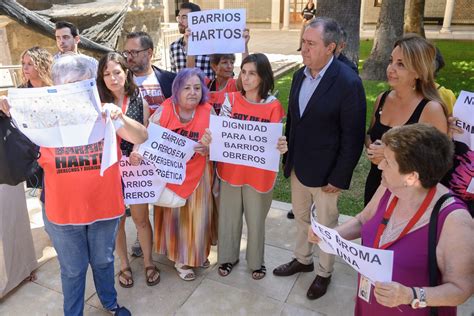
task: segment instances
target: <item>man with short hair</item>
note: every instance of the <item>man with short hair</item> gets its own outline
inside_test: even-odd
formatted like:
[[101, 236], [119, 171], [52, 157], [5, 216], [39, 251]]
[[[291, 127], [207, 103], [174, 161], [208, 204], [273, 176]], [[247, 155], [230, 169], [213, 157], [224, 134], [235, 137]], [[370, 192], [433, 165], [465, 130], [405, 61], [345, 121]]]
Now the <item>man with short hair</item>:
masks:
[[[80, 41], [79, 31], [77, 27], [73, 24], [69, 22], [65, 21], [58, 21], [55, 25], [55, 32], [56, 44], [59, 51], [53, 57], [55, 60], [65, 55], [70, 54], [80, 54], [78, 51], [78, 45]], [[87, 55], [81, 54], [86, 57], [88, 62], [90, 62], [97, 70], [98, 64], [96, 59]]]
[[347, 34], [345, 30], [341, 27], [341, 37], [336, 49], [335, 56], [336, 56], [338, 60], [342, 62], [348, 66], [358, 74], [358, 68], [356, 64], [350, 60], [345, 56], [343, 52], [346, 46], [347, 38]]
[[[186, 68], [186, 59], [187, 55], [188, 45], [187, 39], [184, 36], [179, 39], [170, 45], [170, 52], [171, 70], [174, 72], [179, 72], [181, 69]], [[184, 35], [188, 26], [188, 14], [192, 12], [202, 11], [199, 6], [193, 3], [182, 3], [180, 7], [179, 13], [177, 17], [178, 26], [180, 34]], [[195, 58], [195, 63], [196, 67], [200, 68], [209, 79], [214, 79], [215, 75], [210, 65], [210, 60], [209, 56], [205, 55], [196, 55]]]
[[[340, 28], [337, 22], [331, 18], [318, 17], [307, 26], [303, 35], [301, 52], [305, 66], [294, 74], [290, 92], [285, 135], [287, 139], [289, 149], [283, 158], [285, 177], [291, 177], [292, 205], [297, 227], [296, 243], [293, 260], [274, 269], [273, 273], [277, 276], [289, 276], [299, 272], [309, 272], [314, 270], [313, 259], [313, 245], [307, 241], [308, 230], [312, 228], [310, 222], [311, 205], [314, 203], [317, 220], [320, 224], [333, 228], [338, 224], [339, 213], [337, 203], [341, 190], [349, 188], [352, 174], [361, 154], [364, 142], [365, 132], [366, 100], [362, 82], [355, 72], [340, 62], [334, 55], [340, 39]], [[317, 299], [325, 294], [329, 285], [334, 264], [334, 256], [321, 251], [319, 255], [319, 263], [316, 276], [307, 293], [308, 299]]]
[[151, 114], [172, 94], [171, 89], [176, 74], [161, 69], [151, 64], [154, 50], [154, 44], [149, 34], [145, 32], [140, 31], [129, 33], [126, 38], [122, 55], [126, 58], [129, 69], [133, 72], [135, 82], [139, 88], [142, 96], [149, 105]]
[[[172, 95], [172, 84], [177, 74], [170, 72], [161, 69], [153, 65], [151, 61], [153, 56], [154, 48], [154, 44], [152, 39], [148, 33], [140, 31], [129, 33], [126, 38], [122, 55], [126, 59], [128, 67], [134, 75], [134, 80], [140, 90], [142, 98], [146, 100], [149, 106], [151, 116], [156, 109], [160, 107], [163, 102]], [[137, 237], [131, 248], [132, 256], [139, 257], [144, 254], [140, 245], [137, 232]]]

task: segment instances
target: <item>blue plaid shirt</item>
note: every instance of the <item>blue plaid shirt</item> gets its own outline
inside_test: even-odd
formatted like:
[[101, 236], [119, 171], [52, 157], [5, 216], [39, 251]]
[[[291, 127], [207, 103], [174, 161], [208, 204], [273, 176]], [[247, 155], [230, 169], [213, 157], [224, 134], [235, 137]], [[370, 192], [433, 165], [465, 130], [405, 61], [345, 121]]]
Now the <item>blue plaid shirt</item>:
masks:
[[[183, 48], [184, 47], [183, 42], [184, 37], [181, 38], [174, 42], [170, 46], [170, 53], [171, 71], [177, 73], [182, 69], [186, 67], [186, 57], [187, 55]], [[200, 68], [208, 78], [213, 79], [216, 77], [210, 65], [210, 60], [209, 56], [205, 55], [197, 55], [195, 61], [196, 67]]]

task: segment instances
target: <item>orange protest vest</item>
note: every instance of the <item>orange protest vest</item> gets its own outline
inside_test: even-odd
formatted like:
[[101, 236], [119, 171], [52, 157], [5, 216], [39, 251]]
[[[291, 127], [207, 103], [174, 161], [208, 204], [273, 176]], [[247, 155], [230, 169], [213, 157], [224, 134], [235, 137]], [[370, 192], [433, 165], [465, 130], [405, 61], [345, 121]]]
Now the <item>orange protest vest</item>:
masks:
[[236, 92], [238, 91], [236, 85], [236, 80], [232, 78], [228, 79], [226, 85], [222, 90], [218, 91], [220, 87], [218, 86], [216, 81], [212, 81], [206, 78], [206, 84], [207, 84], [209, 88], [214, 82], [216, 91], [209, 91], [209, 102], [213, 107], [216, 112], [217, 116], [218, 114], [219, 116], [220, 110], [225, 99], [225, 94], [228, 93], [232, 92]]
[[[238, 186], [249, 185], [257, 191], [262, 193], [266, 193], [273, 189], [276, 179], [277, 173], [272, 171], [246, 166], [219, 162], [217, 165], [217, 174], [220, 179], [234, 186]], [[238, 92], [229, 94], [228, 98], [232, 105], [231, 117], [235, 119], [265, 122], [278, 123], [285, 117], [284, 110], [280, 102], [276, 99], [268, 103], [254, 103], [247, 100]]]
[[[209, 124], [211, 112], [211, 105], [207, 103], [197, 106], [195, 112], [193, 119], [189, 122], [185, 123], [181, 123], [174, 111], [173, 107], [175, 106], [170, 97], [162, 105], [162, 112], [159, 122], [162, 127], [169, 129], [176, 133], [193, 140], [196, 141], [200, 140]], [[167, 184], [166, 187], [184, 199], [188, 198], [194, 191], [197, 187], [204, 173], [207, 158], [197, 153], [196, 152], [186, 165], [186, 173], [184, 182], [180, 185], [174, 184]]]
[[[42, 147], [39, 162], [45, 172], [45, 207], [48, 220], [55, 224], [62, 225], [85, 225], [98, 221], [116, 218], [122, 216], [125, 209], [123, 199], [121, 177], [118, 162], [106, 170], [103, 177], [100, 176], [101, 159], [102, 155], [103, 141], [97, 143], [83, 146], [72, 147], [50, 148]], [[118, 160], [120, 160], [120, 150], [118, 150]]]

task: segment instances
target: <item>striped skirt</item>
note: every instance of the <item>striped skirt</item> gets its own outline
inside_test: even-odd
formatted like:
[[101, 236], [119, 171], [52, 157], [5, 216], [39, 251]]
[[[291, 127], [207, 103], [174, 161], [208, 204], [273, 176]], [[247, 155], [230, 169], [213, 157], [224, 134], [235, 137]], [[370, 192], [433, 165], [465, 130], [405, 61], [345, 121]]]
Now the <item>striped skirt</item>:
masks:
[[194, 267], [202, 266], [210, 253], [211, 243], [217, 234], [216, 215], [214, 210], [212, 193], [211, 189], [212, 173], [211, 165], [207, 164], [202, 178], [198, 186], [191, 196], [187, 199], [186, 204], [180, 208], [167, 208], [154, 206], [154, 240], [155, 250], [157, 253], [166, 255], [172, 261]]

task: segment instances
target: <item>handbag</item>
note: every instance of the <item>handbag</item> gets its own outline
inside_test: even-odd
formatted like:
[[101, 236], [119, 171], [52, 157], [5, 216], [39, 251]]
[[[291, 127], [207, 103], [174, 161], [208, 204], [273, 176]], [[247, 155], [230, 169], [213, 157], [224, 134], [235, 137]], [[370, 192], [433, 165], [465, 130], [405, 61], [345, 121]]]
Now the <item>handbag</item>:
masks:
[[[438, 215], [442, 205], [447, 199], [453, 196], [451, 193], [446, 193], [439, 198], [434, 207], [431, 214], [429, 223], [428, 234], [428, 257], [429, 279], [429, 283], [430, 287], [438, 286], [439, 271], [436, 256], [437, 237]], [[438, 316], [438, 307], [430, 307], [430, 316]]]
[[169, 189], [165, 187], [158, 200], [154, 203], [152, 203], [156, 206], [170, 208], [178, 208], [184, 206], [186, 203], [186, 199], [184, 199]]
[[17, 127], [11, 118], [0, 114], [0, 184], [16, 185], [26, 180], [37, 173], [40, 168], [37, 160], [40, 156], [40, 147], [31, 142]]

